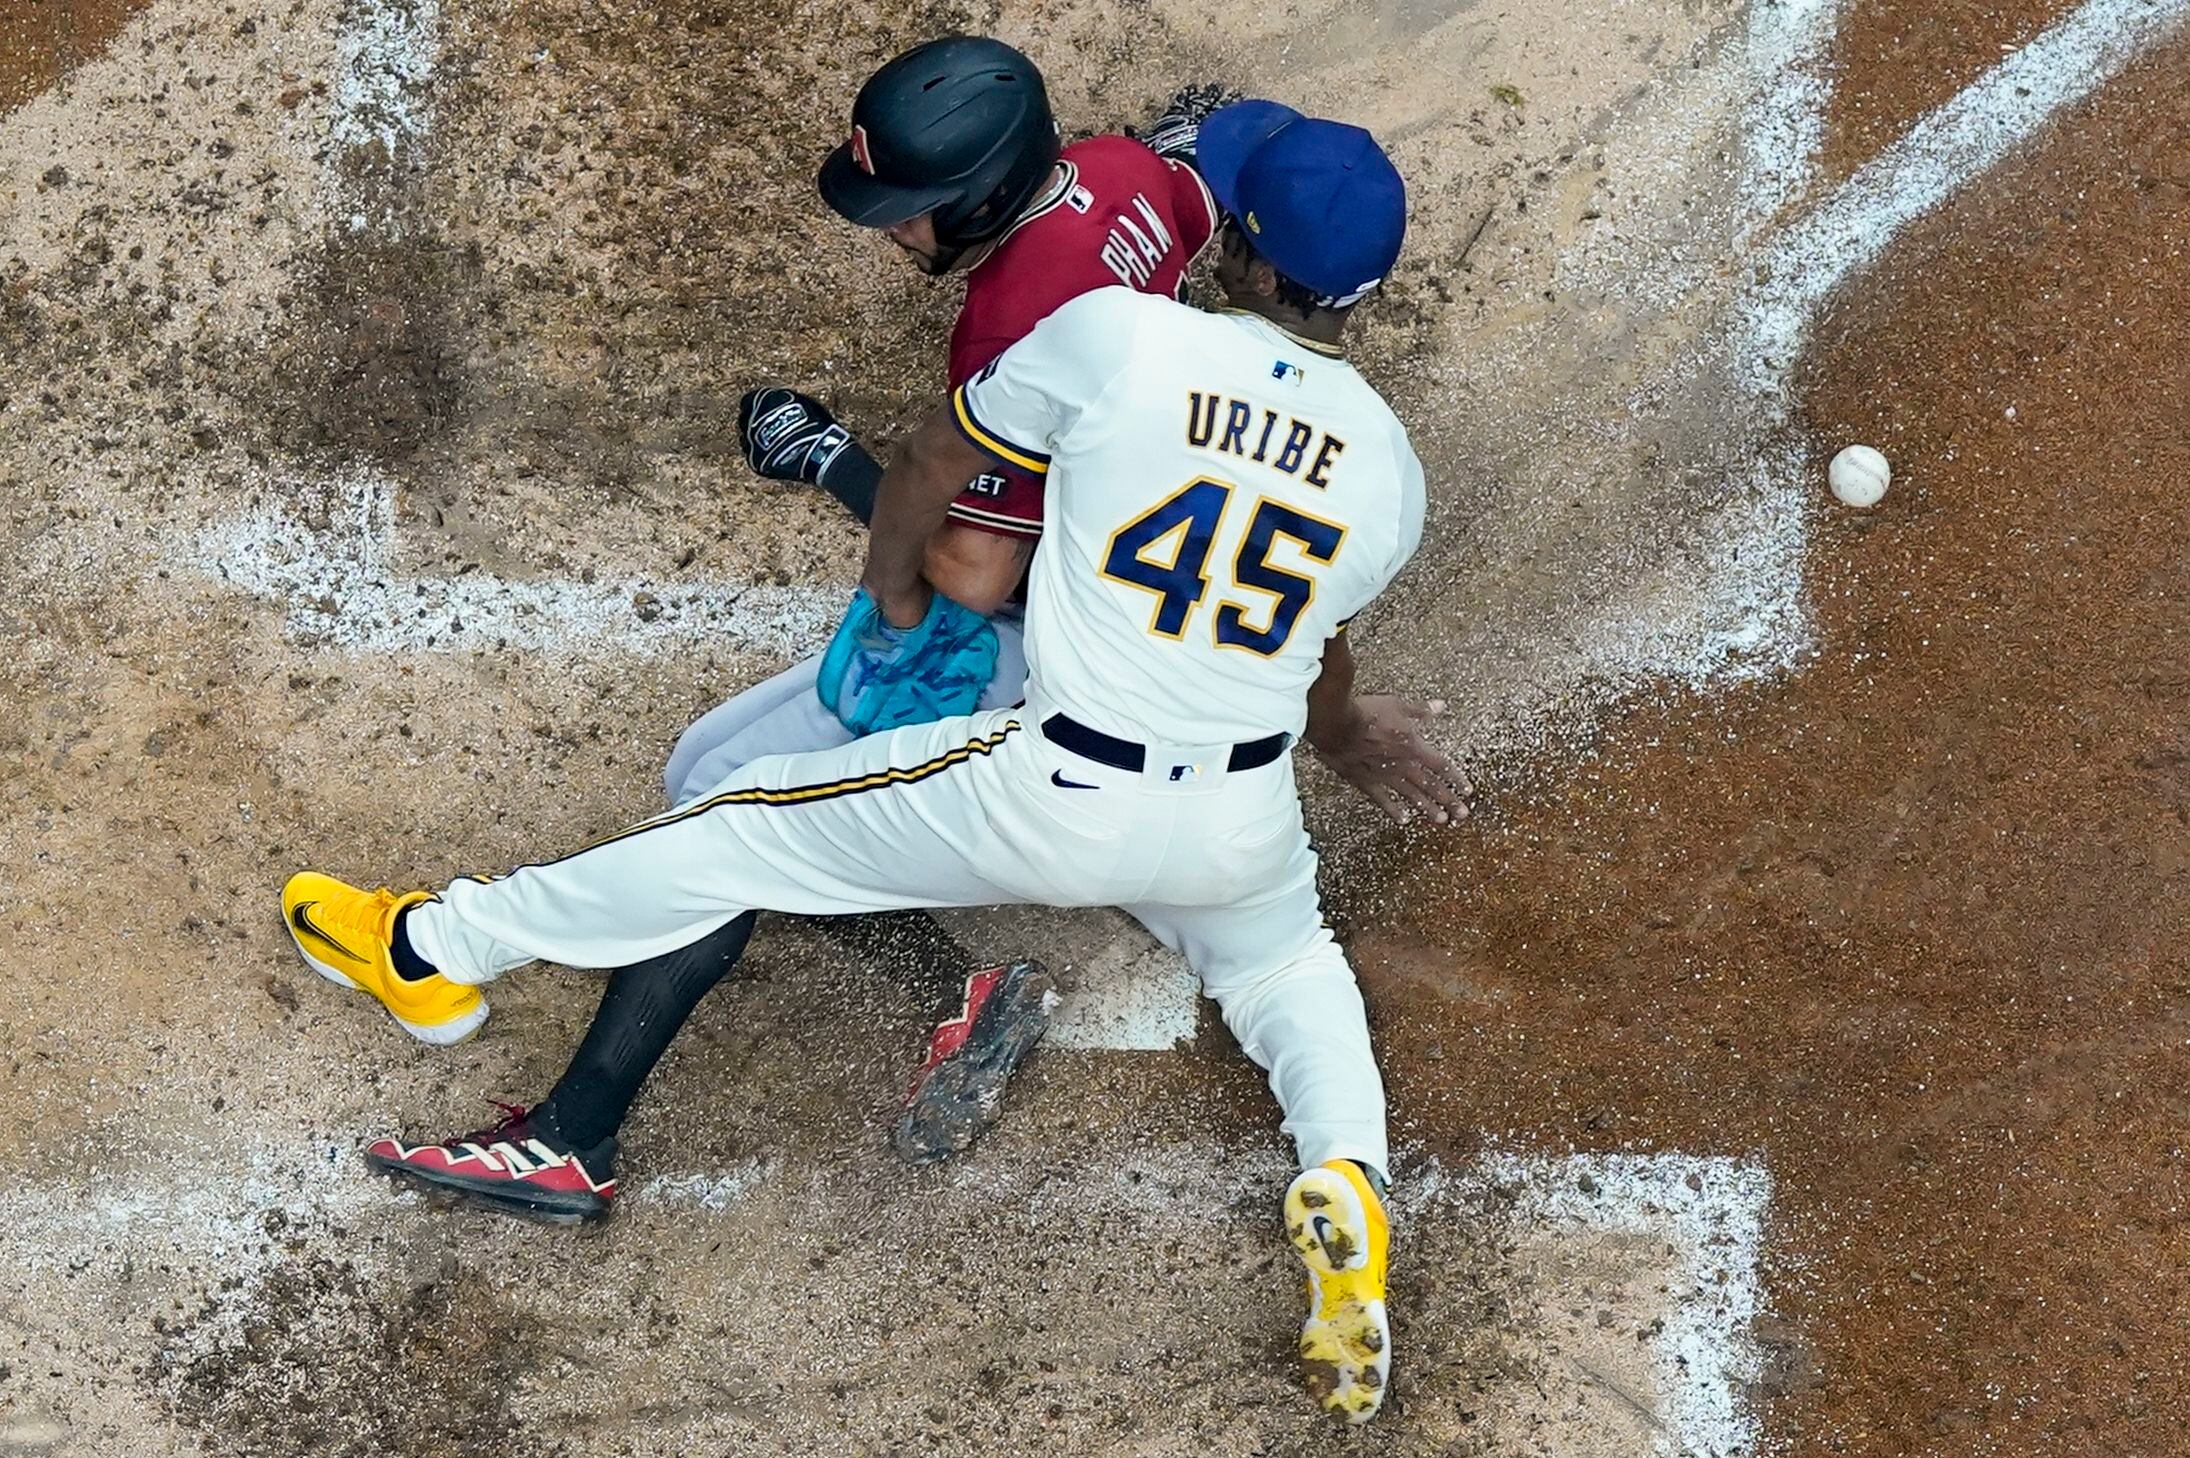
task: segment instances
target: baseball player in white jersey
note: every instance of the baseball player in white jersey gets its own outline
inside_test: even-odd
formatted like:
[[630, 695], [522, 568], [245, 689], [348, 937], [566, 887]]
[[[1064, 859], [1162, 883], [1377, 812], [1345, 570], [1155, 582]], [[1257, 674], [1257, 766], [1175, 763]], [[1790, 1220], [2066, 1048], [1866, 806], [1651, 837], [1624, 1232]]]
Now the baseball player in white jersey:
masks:
[[[1266, 1069], [1303, 1168], [1285, 1195], [1287, 1234], [1308, 1267], [1310, 1307], [1300, 1344], [1311, 1387], [1328, 1408], [1358, 1422], [1377, 1411], [1388, 1379], [1384, 1096], [1352, 972], [1324, 922], [1288, 748], [1304, 734], [1357, 783], [1421, 800], [1425, 760], [1354, 699], [1344, 625], [1384, 589], [1418, 545], [1423, 475], [1400, 423], [1334, 346], [1348, 309], [1391, 268], [1404, 226], [1399, 176], [1365, 131], [1287, 116], [1249, 118], [1203, 162], [1229, 215], [1220, 278], [1238, 308], [1217, 316], [1118, 287], [1073, 299], [957, 391], [911, 438], [883, 480], [863, 585], [891, 624], [918, 623], [929, 608], [920, 550], [965, 481], [992, 460], [1048, 475], [1046, 535], [1030, 581], [1025, 704], [897, 729], [830, 750], [756, 760], [686, 805], [563, 856], [424, 893], [365, 892], [309, 871], [285, 888], [284, 909], [301, 951], [322, 973], [375, 989], [434, 980], [471, 987], [533, 960], [612, 968], [675, 951], [752, 909], [818, 914], [1010, 902], [1122, 906], [1192, 964], [1246, 1052]], [[540, 1198], [592, 1177], [579, 1159], [533, 1139], [374, 1147], [375, 1163], [457, 1187], [497, 1164], [534, 1168]]]

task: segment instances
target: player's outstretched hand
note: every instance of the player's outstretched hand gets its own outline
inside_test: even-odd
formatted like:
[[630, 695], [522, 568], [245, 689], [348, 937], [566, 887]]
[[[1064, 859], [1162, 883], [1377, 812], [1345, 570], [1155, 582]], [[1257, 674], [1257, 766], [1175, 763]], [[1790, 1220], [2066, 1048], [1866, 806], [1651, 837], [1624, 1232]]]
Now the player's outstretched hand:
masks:
[[818, 484], [824, 470], [851, 438], [820, 400], [784, 387], [764, 387], [747, 392], [741, 399], [738, 420], [739, 437], [747, 463], [758, 475], [771, 480]]
[[1213, 111], [1241, 99], [1241, 92], [1216, 84], [1191, 84], [1176, 91], [1158, 116], [1129, 133], [1160, 156], [1193, 166], [1200, 125]]
[[1427, 739], [1423, 728], [1444, 706], [1441, 700], [1425, 704], [1388, 694], [1355, 697], [1343, 729], [1314, 747], [1337, 774], [1367, 795], [1395, 820], [1405, 823], [1419, 813], [1439, 825], [1466, 818], [1472, 787], [1457, 766]]

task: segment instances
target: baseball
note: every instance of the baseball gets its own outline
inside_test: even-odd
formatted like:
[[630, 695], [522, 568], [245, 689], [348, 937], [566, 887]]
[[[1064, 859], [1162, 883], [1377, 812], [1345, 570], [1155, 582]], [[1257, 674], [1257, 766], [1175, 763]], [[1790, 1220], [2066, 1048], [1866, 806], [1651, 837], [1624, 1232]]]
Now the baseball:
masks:
[[1850, 445], [1838, 453], [1830, 463], [1828, 475], [1831, 491], [1842, 503], [1855, 508], [1870, 508], [1881, 500], [1891, 480], [1891, 468], [1883, 454], [1869, 445]]

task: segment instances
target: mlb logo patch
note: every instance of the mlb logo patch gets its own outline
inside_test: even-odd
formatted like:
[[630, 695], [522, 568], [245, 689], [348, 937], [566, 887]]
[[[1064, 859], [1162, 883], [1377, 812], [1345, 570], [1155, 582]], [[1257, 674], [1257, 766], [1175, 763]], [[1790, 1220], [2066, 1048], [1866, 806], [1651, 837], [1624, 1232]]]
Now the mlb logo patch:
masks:
[[1074, 185], [1066, 196], [1066, 204], [1077, 212], [1084, 215], [1090, 212], [1094, 202], [1094, 196], [1084, 186]]
[[1304, 380], [1304, 373], [1297, 365], [1281, 359], [1275, 362], [1271, 374], [1271, 378], [1299, 386]]

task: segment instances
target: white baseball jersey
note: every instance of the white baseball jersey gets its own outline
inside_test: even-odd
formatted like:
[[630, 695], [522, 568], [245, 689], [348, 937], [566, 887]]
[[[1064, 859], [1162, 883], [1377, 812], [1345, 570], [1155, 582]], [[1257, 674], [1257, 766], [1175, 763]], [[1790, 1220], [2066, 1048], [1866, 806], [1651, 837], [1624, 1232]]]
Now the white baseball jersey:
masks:
[[[1287, 755], [1235, 769], [1222, 754], [1181, 765], [1166, 755], [1303, 729], [1306, 696], [1329, 638], [1387, 583], [1416, 547], [1423, 512], [1419, 464], [1386, 406], [1343, 362], [1253, 317], [1208, 315], [1126, 289], [1104, 289], [1067, 304], [955, 397], [959, 425], [986, 448], [1040, 471], [1056, 460], [1026, 626], [1028, 708], [1004, 707], [808, 751], [728, 763], [793, 732], [811, 697], [811, 672], [796, 669], [697, 727], [671, 770], [676, 809], [572, 853], [492, 877], [461, 879], [409, 913], [408, 934], [418, 952], [453, 980], [478, 984], [536, 957], [587, 966], [622, 966], [684, 946], [747, 909], [823, 914], [1012, 902], [1121, 906], [1192, 965], [1247, 1053], [1267, 1070], [1304, 1165], [1341, 1157], [1387, 1169], [1383, 1094], [1359, 993], [1318, 902], [1316, 868]], [[1138, 770], [1091, 758], [1046, 729], [1052, 709], [1152, 750]]]
[[1420, 542], [1424, 500], [1422, 470], [1401, 425], [1383, 399], [1336, 353], [1245, 313], [1212, 314], [1125, 288], [1102, 288], [1068, 302], [955, 393], [960, 429], [984, 450], [1048, 476], [1043, 543], [1034, 560], [1026, 627], [1031, 698], [1122, 739], [1197, 745], [1303, 731], [1307, 696], [1329, 639], [1392, 580]]

